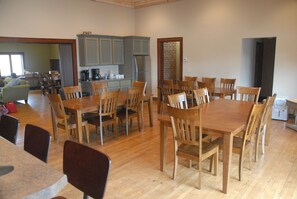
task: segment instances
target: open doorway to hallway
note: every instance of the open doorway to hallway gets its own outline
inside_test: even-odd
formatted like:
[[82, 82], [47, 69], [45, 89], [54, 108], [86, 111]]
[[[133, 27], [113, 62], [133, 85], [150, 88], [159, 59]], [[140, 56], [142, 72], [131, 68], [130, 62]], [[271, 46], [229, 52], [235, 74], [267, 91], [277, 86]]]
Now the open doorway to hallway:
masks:
[[158, 44], [158, 50], [157, 48], [158, 54], [158, 86], [160, 86], [160, 82], [165, 79], [171, 79], [175, 82], [179, 80], [182, 80], [183, 74], [183, 67], [182, 63], [183, 57], [182, 58], [183, 52], [183, 38], [181, 37], [176, 37], [174, 38], [160, 38], [157, 40]]
[[260, 100], [267, 98], [267, 96], [272, 96], [273, 88], [273, 83], [274, 71], [275, 59], [276, 37], [268, 38], [246, 38], [242, 40], [243, 54], [241, 76], [242, 82], [247, 86], [261, 87], [261, 91], [259, 99]]

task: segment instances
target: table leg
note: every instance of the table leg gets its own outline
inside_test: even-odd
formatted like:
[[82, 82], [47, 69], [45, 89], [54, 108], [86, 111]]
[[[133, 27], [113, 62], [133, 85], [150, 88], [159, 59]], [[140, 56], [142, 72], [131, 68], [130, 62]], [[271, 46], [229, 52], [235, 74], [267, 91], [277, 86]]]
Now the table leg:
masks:
[[75, 114], [76, 120], [76, 127], [78, 139], [79, 143], [82, 143], [82, 115], [80, 110], [76, 110], [76, 116]]
[[148, 102], [149, 115], [150, 125], [152, 128], [153, 124], [153, 109], [152, 111], [153, 103], [153, 99], [152, 95], [151, 95]]
[[227, 193], [229, 181], [230, 175], [230, 168], [232, 157], [233, 138], [233, 135], [227, 134], [224, 135], [223, 153], [223, 192], [226, 193]]
[[160, 109], [161, 103], [161, 89], [158, 88], [158, 92], [157, 103], [157, 110], [158, 114], [160, 114], [161, 108]]
[[166, 167], [167, 154], [167, 150], [168, 134], [168, 130], [167, 132], [168, 127], [167, 126], [164, 122], [160, 121], [160, 169], [162, 172], [164, 171]]

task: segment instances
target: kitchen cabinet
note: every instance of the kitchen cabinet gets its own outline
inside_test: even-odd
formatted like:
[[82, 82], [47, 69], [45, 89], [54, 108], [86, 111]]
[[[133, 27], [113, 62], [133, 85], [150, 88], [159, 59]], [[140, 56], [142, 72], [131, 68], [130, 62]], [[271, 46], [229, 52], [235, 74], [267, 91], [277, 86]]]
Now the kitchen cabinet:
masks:
[[90, 66], [109, 65], [113, 65], [111, 64], [117, 65], [124, 64], [124, 42], [123, 38], [115, 36], [101, 35], [78, 35], [79, 45], [79, 50], [80, 66]]
[[99, 65], [100, 62], [99, 57], [98, 38], [96, 37], [91, 37], [81, 36], [78, 38], [79, 48], [79, 52], [80, 66], [94, 66]]
[[99, 42], [100, 50], [99, 52], [100, 56], [100, 65], [109, 65], [113, 64], [112, 49], [112, 39], [108, 38], [99, 38]]
[[149, 51], [150, 47], [149, 49], [149, 39], [147, 38], [141, 38], [135, 37], [137, 38], [132, 38], [133, 42], [133, 54], [136, 55], [149, 55], [150, 52]]
[[119, 39], [113, 39], [113, 64], [117, 65], [124, 64], [124, 41], [125, 40], [117, 38]]

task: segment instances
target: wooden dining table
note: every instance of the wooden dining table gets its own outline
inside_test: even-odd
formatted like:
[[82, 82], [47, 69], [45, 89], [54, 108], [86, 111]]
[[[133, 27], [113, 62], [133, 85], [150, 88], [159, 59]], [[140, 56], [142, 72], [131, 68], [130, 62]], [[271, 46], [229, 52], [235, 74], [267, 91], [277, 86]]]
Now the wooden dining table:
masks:
[[[192, 108], [202, 107], [202, 125], [203, 133], [216, 136], [223, 137], [224, 142], [223, 145], [223, 192], [227, 193], [230, 175], [230, 169], [232, 153], [233, 143], [233, 137], [243, 130], [244, 130], [248, 119], [249, 113], [252, 107], [253, 103], [249, 102], [240, 101], [225, 99], [217, 99], [209, 103], [197, 106]], [[158, 118], [160, 122], [160, 170], [164, 171], [166, 167], [167, 155], [168, 132], [167, 131], [168, 127], [172, 127], [171, 126], [170, 120], [168, 115], [159, 115]]]
[[[20, 148], [0, 136], [0, 199], [18, 199], [22, 198], [29, 199], [52, 198], [67, 184], [67, 176], [51, 167], [47, 164]], [[11, 168], [9, 171], [6, 169]], [[3, 172], [5, 170], [8, 172]]]
[[[63, 102], [64, 108], [71, 112], [75, 114], [77, 130], [78, 134], [78, 139], [79, 143], [82, 143], [82, 114], [85, 113], [97, 111], [99, 110], [99, 105], [100, 97], [101, 96], [98, 95], [94, 96], [87, 96], [80, 98], [76, 98], [67, 100], [63, 100]], [[149, 115], [150, 119], [150, 123], [151, 127], [153, 125], [152, 112], [152, 106], [153, 102], [152, 95], [147, 94], [145, 98], [144, 96], [144, 101], [148, 102]], [[117, 102], [117, 106], [124, 106], [126, 103], [127, 95], [127, 91], [120, 91], [119, 97]], [[56, 134], [55, 131], [54, 134]]]

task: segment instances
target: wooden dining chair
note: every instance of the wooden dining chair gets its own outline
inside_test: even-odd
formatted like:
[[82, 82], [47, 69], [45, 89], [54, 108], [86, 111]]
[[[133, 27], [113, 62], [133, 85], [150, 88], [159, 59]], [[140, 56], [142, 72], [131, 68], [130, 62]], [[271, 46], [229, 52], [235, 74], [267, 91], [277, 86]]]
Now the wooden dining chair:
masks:
[[262, 154], [264, 154], [265, 150], [264, 145], [265, 147], [265, 139], [266, 131], [269, 120], [271, 120], [272, 107], [276, 98], [276, 94], [275, 93], [272, 97], [268, 97], [264, 102], [265, 105], [263, 113], [260, 119], [259, 125], [257, 129], [256, 137], [255, 150], [255, 161], [259, 160], [258, 159], [258, 155], [260, 139], [261, 139]]
[[202, 87], [197, 86], [199, 87], [197, 88], [205, 88], [205, 86], [208, 90], [210, 98], [212, 101], [215, 97], [215, 92], [214, 94], [215, 86], [216, 78], [204, 77], [202, 77], [202, 82], [206, 84]]
[[[234, 90], [235, 88], [236, 79], [233, 79], [221, 78], [220, 83], [220, 87], [227, 90]], [[233, 98], [233, 94], [231, 94], [230, 96], [231, 100]]]
[[261, 89], [261, 87], [247, 87], [237, 86], [236, 89], [236, 94], [235, 98], [236, 100], [245, 101], [249, 101], [257, 103], [258, 101]]
[[182, 157], [196, 162], [198, 163], [198, 170], [199, 174], [198, 183], [198, 187], [200, 190], [201, 186], [202, 161], [208, 158], [212, 157], [214, 164], [214, 175], [217, 175], [218, 169], [218, 153], [219, 149], [218, 145], [212, 143], [208, 143], [202, 142], [202, 120], [201, 116], [202, 110], [201, 108], [195, 109], [179, 109], [174, 107], [168, 106], [168, 113], [170, 117], [173, 130], [174, 138], [174, 164], [173, 179], [175, 179], [177, 171], [178, 161], [178, 157]]
[[113, 125], [114, 132], [116, 137], [118, 132], [117, 130], [118, 126], [117, 107], [117, 102], [119, 94], [119, 90], [115, 90], [117, 91], [111, 91], [102, 93], [100, 96], [99, 109], [98, 116], [88, 118], [88, 123], [96, 126], [97, 131], [97, 133], [99, 129], [100, 137], [100, 142], [102, 146], [103, 144], [103, 127]]
[[188, 109], [188, 106], [186, 94], [185, 92], [181, 92], [183, 93], [171, 94], [173, 95], [168, 95], [168, 99], [169, 103], [170, 106], [182, 109]]
[[15, 117], [8, 115], [3, 115], [1, 116], [0, 125], [0, 136], [1, 136], [7, 140], [14, 144], [16, 144], [18, 131], [19, 121], [19, 119]]
[[46, 130], [37, 126], [31, 124], [27, 124], [25, 128], [24, 137], [24, 150], [31, 154], [42, 161], [46, 163], [47, 163], [49, 147], [50, 145], [50, 133]]
[[192, 83], [194, 89], [195, 89], [199, 86], [197, 84], [198, 78], [199, 77], [194, 76], [184, 76], [184, 81], [188, 81]]
[[100, 95], [105, 92], [108, 92], [109, 90], [108, 86], [107, 81], [102, 81], [98, 82], [94, 81], [91, 81], [91, 86], [93, 95]]
[[[144, 98], [146, 94], [146, 90], [147, 82], [145, 81], [146, 82], [138, 81], [133, 81], [132, 83], [132, 87], [135, 88], [139, 88], [143, 90], [143, 99], [141, 103], [141, 113], [142, 121], [144, 121]], [[142, 129], [144, 129], [144, 122], [142, 122]]]
[[[85, 199], [89, 196], [98, 199], [103, 199], [107, 183], [111, 162], [110, 158], [105, 154], [99, 151], [87, 146], [75, 142], [69, 141], [65, 141], [63, 155], [63, 171], [67, 176], [68, 182], [72, 185], [78, 189], [83, 192], [83, 198]], [[52, 199], [66, 199], [61, 196], [57, 196]]]
[[161, 106], [161, 113], [164, 114], [164, 108], [168, 102], [168, 95], [170, 95], [174, 94], [174, 85], [173, 80], [163, 80], [161, 86], [161, 97], [162, 95], [161, 102], [162, 100], [161, 104], [162, 108]]
[[197, 89], [193, 90], [194, 94], [194, 97], [197, 105], [206, 104], [204, 103], [209, 103], [210, 101], [209, 95], [208, 93], [208, 89], [206, 88], [199, 88], [201, 89]]
[[63, 87], [63, 89], [64, 95], [66, 100], [71, 99], [77, 98], [81, 98], [82, 96], [82, 90], [80, 85], [76, 85], [78, 86], [73, 86]]
[[[59, 127], [60, 128], [66, 131], [66, 136], [68, 140], [70, 136], [70, 131], [76, 129], [76, 122], [75, 118], [66, 114], [65, 111], [62, 99], [61, 98], [60, 94], [49, 94], [46, 96], [48, 96], [50, 103], [50, 104], [54, 118], [53, 119], [54, 126], [55, 126], [58, 132]], [[88, 122], [85, 120], [82, 121], [82, 127], [83, 125], [86, 135], [87, 143], [89, 143], [89, 133]], [[59, 134], [57, 131], [57, 137], [59, 141]]]
[[[254, 134], [255, 131], [258, 126], [259, 120], [264, 110], [264, 104], [254, 104], [249, 114], [249, 115], [245, 130], [242, 132], [241, 137], [238, 137], [234, 136], [233, 139], [233, 153], [239, 154], [239, 181], [241, 181], [242, 177], [243, 160], [244, 154], [245, 152], [249, 152], [249, 162], [251, 166], [252, 148], [252, 142]], [[218, 138], [214, 142], [220, 145], [220, 149], [224, 148], [223, 147], [223, 142], [224, 142], [222, 137]]]
[[143, 97], [143, 90], [140, 88], [129, 88], [127, 92], [127, 97], [126, 104], [125, 108], [117, 112], [117, 115], [122, 125], [122, 121], [125, 120], [126, 122], [126, 135], [128, 135], [129, 129], [129, 120], [131, 120], [131, 127], [132, 125], [132, 119], [136, 117], [137, 117], [139, 131], [141, 131], [140, 117], [141, 109], [141, 104]]
[[193, 93], [193, 84], [189, 81], [180, 81], [178, 82], [179, 90], [180, 92], [184, 92], [186, 95], [188, 102], [190, 102], [191, 106], [194, 106], [193, 101], [194, 98]]

